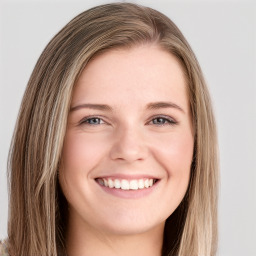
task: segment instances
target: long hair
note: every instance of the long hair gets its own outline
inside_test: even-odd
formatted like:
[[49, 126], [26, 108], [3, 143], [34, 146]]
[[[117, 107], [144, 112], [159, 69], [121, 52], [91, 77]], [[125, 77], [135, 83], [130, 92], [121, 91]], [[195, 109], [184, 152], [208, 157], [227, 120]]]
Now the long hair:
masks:
[[186, 79], [195, 135], [194, 140], [194, 154], [188, 190], [182, 202], [171, 216], [167, 219], [165, 227], [162, 255], [195, 256], [202, 256], [215, 255], [217, 246], [217, 212], [218, 178], [217, 147], [215, 123], [208, 91], [197, 59], [183, 35], [171, 20], [159, 12], [150, 8], [128, 3], [114, 3], [96, 7], [82, 13], [69, 22], [48, 44], [36, 64], [29, 81], [22, 101], [9, 155], [8, 171], [9, 175], [9, 190], [10, 196], [8, 233], [9, 249], [13, 256], [54, 256], [61, 255], [65, 245], [65, 232], [67, 203], [61, 191], [58, 181], [58, 171], [73, 88], [80, 74], [90, 60], [97, 55], [114, 48], [129, 48], [142, 44], [156, 44], [166, 51], [175, 56], [182, 66]]

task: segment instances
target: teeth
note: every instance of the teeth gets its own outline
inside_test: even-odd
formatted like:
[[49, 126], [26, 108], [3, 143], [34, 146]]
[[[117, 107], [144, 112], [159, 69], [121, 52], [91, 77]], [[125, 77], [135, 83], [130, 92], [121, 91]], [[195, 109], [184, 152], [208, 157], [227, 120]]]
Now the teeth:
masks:
[[103, 180], [101, 179], [98, 180], [98, 181], [100, 185], [105, 185]]
[[106, 182], [108, 182], [108, 187], [110, 188], [114, 188], [114, 182], [110, 179]]
[[121, 184], [120, 180], [116, 179], [114, 181], [114, 187], [117, 188], [121, 188]]
[[129, 190], [129, 181], [125, 180], [121, 180], [121, 189], [125, 190]]
[[142, 179], [140, 179], [138, 185], [139, 189], [143, 189], [144, 187], [144, 180]]
[[125, 179], [120, 180], [118, 179], [113, 180], [109, 178], [110, 179], [99, 179], [101, 178], [97, 179], [98, 183], [106, 187], [119, 189], [126, 190], [136, 190], [141, 189], [148, 188], [152, 186], [156, 183], [157, 180], [153, 179], [140, 179], [136, 180], [136, 179], [130, 181]]
[[106, 179], [102, 179], [104, 180], [104, 186], [108, 186], [108, 181]]
[[133, 190], [137, 190], [139, 188], [138, 183], [138, 181], [136, 180], [131, 180], [129, 184], [129, 188]]

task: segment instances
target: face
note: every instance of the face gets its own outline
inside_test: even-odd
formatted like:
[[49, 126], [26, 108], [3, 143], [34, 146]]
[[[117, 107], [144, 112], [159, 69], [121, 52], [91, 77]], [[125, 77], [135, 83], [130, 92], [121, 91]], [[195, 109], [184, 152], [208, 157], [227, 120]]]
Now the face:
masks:
[[175, 57], [156, 46], [145, 45], [127, 49], [112, 50], [101, 55], [92, 60], [86, 67], [75, 85], [68, 122], [63, 151], [59, 178], [62, 189], [69, 205], [69, 221], [91, 229], [113, 234], [133, 234], [147, 232], [159, 227], [163, 228], [165, 220], [169, 217], [181, 202], [187, 190], [193, 153], [193, 134], [190, 110], [185, 81], [182, 69]]

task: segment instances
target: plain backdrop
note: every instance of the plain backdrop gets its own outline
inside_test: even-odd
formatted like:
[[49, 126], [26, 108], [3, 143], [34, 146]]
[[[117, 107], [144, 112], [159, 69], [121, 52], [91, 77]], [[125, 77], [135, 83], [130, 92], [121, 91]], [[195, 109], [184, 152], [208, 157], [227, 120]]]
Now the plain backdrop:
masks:
[[[255, 219], [256, 211], [256, 105], [256, 8], [255, 1], [215, 1], [211, 0], [199, 1], [193, 0], [181, 1], [145, 1], [132, 1], [133, 2], [155, 8], [168, 16], [176, 23], [190, 43], [198, 58], [209, 86], [214, 105], [218, 127], [220, 153], [221, 183], [219, 209], [219, 229], [220, 235], [219, 256], [256, 256], [256, 223]], [[55, 0], [47, 1], [21, 1], [15, 0], [0, 1], [0, 117], [0, 238], [6, 237], [7, 231], [8, 197], [7, 193], [6, 170], [7, 155], [19, 107], [25, 87], [34, 66], [42, 50], [53, 36], [72, 18], [84, 10], [96, 5], [110, 2], [108, 1], [77, 1], [73, 0], [59, 1]]]

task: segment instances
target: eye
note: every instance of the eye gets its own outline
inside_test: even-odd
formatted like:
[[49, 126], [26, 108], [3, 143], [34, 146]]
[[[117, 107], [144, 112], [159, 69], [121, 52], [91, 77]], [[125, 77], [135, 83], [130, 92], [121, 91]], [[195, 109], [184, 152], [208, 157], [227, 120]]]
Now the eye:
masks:
[[171, 125], [175, 125], [178, 123], [170, 117], [160, 116], [153, 118], [150, 122], [150, 124], [156, 125], [158, 126]]
[[95, 126], [93, 125], [97, 126], [95, 125], [100, 125], [105, 123], [101, 118], [97, 117], [88, 117], [84, 118], [83, 120], [81, 120], [80, 124], [83, 125], [90, 125]]

